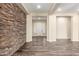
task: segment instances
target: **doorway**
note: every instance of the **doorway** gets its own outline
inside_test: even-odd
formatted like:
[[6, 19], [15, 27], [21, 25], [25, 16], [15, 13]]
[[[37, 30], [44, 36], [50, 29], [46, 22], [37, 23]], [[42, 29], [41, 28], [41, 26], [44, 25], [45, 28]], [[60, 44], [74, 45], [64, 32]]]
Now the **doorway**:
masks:
[[57, 16], [56, 19], [57, 23], [56, 24], [56, 32], [57, 36], [56, 34], [56, 39], [71, 39], [71, 16]]
[[32, 22], [32, 40], [33, 44], [31, 45], [36, 46], [44, 46], [45, 44], [45, 42], [47, 38], [47, 22], [46, 18], [47, 20], [46, 16], [34, 16]]

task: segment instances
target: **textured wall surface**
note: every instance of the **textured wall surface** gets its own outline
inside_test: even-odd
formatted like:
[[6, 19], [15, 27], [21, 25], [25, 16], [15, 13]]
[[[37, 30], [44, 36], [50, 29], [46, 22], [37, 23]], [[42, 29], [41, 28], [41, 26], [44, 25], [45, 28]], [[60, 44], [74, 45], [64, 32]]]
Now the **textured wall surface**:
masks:
[[26, 39], [26, 16], [24, 12], [16, 5], [18, 4], [11, 4], [13, 3], [9, 4], [8, 3], [6, 4], [0, 4], [0, 55], [11, 55], [16, 51], [25, 43]]

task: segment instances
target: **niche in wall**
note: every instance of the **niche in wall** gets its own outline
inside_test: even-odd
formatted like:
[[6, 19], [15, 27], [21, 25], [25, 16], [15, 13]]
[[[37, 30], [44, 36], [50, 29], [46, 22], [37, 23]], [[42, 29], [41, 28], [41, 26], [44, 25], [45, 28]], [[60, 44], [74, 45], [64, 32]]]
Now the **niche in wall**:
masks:
[[71, 39], [71, 16], [57, 16], [56, 19], [57, 23], [56, 24], [56, 39]]

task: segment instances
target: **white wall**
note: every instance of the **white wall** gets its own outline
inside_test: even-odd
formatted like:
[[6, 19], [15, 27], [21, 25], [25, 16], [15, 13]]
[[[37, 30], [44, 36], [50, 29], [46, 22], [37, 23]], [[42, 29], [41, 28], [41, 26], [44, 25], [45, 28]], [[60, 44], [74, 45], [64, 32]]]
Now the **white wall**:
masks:
[[[28, 42], [32, 41], [32, 16], [47, 16], [47, 14], [30, 14], [26, 16], [28, 17], [27, 18], [26, 21], [27, 19], [26, 24], [27, 22], [26, 27], [26, 42]], [[46, 25], [47, 25], [47, 24], [46, 23]], [[46, 26], [46, 28], [47, 28], [47, 27]]]
[[56, 34], [56, 38], [59, 39], [70, 39], [70, 31], [71, 33], [70, 29], [71, 23], [70, 25], [71, 17], [59, 16], [57, 16], [56, 19], [56, 32], [57, 30]]
[[[71, 20], [71, 40], [74, 41], [79, 41], [79, 36], [78, 38], [79, 34], [79, 16], [78, 18], [79, 15], [77, 14], [72, 14], [74, 13], [70, 14], [64, 14], [66, 13], [62, 14], [53, 14], [48, 16], [47, 23], [47, 41], [51, 42], [56, 41], [56, 16], [71, 16], [72, 17]], [[26, 38], [26, 42], [28, 42], [32, 41], [32, 17], [33, 16], [29, 15], [27, 17], [27, 29]]]
[[57, 36], [56, 31], [56, 16], [71, 16], [71, 30], [70, 28], [71, 34], [70, 32], [71, 36], [70, 34], [71, 38], [71, 41], [79, 41], [79, 36], [78, 38], [79, 34], [79, 15], [76, 13], [60, 13], [56, 14], [47, 15], [49, 16], [48, 19], [48, 29], [47, 33], [48, 33], [47, 41], [51, 42], [56, 41], [56, 34]]
[[71, 30], [72, 28], [71, 37], [72, 41], [79, 41], [79, 15], [78, 14], [74, 14], [74, 16], [72, 17], [72, 21], [71, 24], [72, 22]]
[[28, 42], [32, 41], [32, 15], [27, 15], [27, 20], [26, 23], [27, 21], [26, 29], [27, 27], [26, 32], [26, 42]]
[[32, 23], [32, 32], [34, 36], [35, 34], [38, 35], [45, 34], [46, 36], [46, 29], [47, 29], [46, 25], [46, 21], [40, 20], [36, 20], [35, 22], [35, 19]]
[[49, 15], [48, 24], [48, 36], [47, 41], [52, 42], [52, 41], [56, 41], [56, 16], [54, 15]]

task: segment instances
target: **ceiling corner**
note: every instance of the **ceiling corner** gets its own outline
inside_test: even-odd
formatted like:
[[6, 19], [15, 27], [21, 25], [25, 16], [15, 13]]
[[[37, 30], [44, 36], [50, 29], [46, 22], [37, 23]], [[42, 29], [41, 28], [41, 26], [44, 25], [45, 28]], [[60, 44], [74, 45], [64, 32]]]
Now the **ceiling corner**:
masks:
[[26, 7], [25, 3], [21, 3], [21, 4], [25, 10], [28, 14], [31, 14], [30, 10]]
[[48, 14], [53, 14], [56, 9], [58, 5], [57, 3], [52, 3], [50, 6], [49, 11], [48, 9]]

